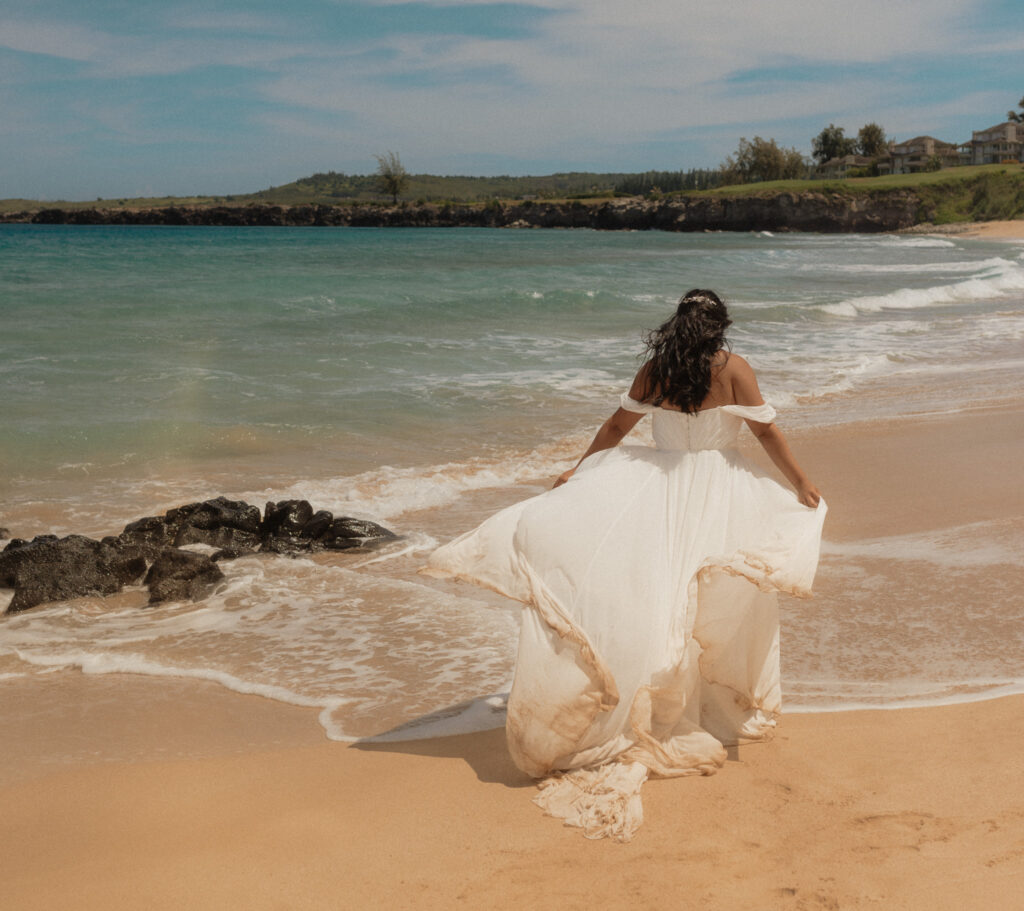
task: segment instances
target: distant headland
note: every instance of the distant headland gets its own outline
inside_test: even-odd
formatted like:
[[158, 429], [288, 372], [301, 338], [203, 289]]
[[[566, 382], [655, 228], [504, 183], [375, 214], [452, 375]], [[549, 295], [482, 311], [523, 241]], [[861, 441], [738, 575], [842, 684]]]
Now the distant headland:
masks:
[[[436, 195], [390, 203], [359, 199], [336, 201], [318, 192], [315, 178], [242, 197], [204, 197], [45, 203], [22, 200], [0, 200], [0, 222], [77, 225], [285, 226], [573, 228], [605, 230], [877, 232], [903, 230], [921, 225], [1024, 218], [1024, 166], [1014, 163], [962, 167], [933, 172], [821, 181], [789, 180], [663, 193], [655, 187], [642, 195], [625, 195], [606, 188], [608, 183], [624, 175], [570, 174], [539, 178], [436, 178]], [[508, 194], [473, 200], [442, 197], [445, 180], [469, 196], [500, 189], [497, 185]], [[522, 190], [543, 188], [544, 198]], [[467, 193], [465, 182], [481, 182]]]

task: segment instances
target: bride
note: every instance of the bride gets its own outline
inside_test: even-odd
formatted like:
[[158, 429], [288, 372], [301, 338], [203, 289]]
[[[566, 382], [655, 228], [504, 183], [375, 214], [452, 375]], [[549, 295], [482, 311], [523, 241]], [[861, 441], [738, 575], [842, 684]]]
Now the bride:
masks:
[[[731, 322], [724, 304], [713, 291], [694, 289], [683, 296], [674, 315], [647, 337], [647, 358], [615, 413], [603, 424], [577, 466], [559, 477], [553, 490], [508, 508], [431, 554], [426, 572], [468, 580], [525, 603], [506, 726], [510, 754], [518, 767], [541, 780], [537, 801], [546, 812], [583, 828], [585, 835], [628, 840], [643, 820], [639, 789], [648, 775], [675, 776], [713, 773], [725, 760], [724, 745], [770, 738], [780, 709], [778, 591], [808, 597], [817, 562], [826, 502], [795, 460], [747, 361], [729, 351], [725, 333]], [[738, 454], [737, 440], [744, 421], [791, 486], [792, 492]], [[647, 413], [652, 415], [654, 447], [617, 445]]]

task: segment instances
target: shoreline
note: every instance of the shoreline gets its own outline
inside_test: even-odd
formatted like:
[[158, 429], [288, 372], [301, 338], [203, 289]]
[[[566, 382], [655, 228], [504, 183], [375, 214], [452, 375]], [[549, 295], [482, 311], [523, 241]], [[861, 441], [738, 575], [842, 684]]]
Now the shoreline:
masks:
[[978, 223], [969, 223], [964, 235], [971, 238], [990, 239], [1024, 240], [1024, 218], [1015, 220], [1006, 220]]
[[959, 222], [943, 225], [919, 224], [898, 233], [944, 236], [949, 235], [973, 239], [1010, 240], [1024, 240], [1024, 218], [1018, 219], [1007, 219], [978, 222]]

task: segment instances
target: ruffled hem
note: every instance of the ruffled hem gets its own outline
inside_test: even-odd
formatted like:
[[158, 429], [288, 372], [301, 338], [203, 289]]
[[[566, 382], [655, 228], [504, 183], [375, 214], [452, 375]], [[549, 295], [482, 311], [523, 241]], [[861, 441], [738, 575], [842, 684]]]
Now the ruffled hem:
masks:
[[[677, 663], [656, 676], [671, 679], [685, 672], [690, 641], [700, 646], [700, 674], [721, 714], [731, 712], [737, 719], [731, 733], [709, 733], [696, 723], [679, 716], [671, 730], [658, 735], [666, 713], [683, 716], [688, 707], [680, 702], [678, 693], [658, 687], [642, 687], [634, 694], [630, 709], [629, 734], [597, 747], [581, 750], [583, 738], [601, 712], [614, 708], [621, 698], [614, 678], [585, 632], [556, 601], [525, 559], [520, 558], [519, 570], [528, 579], [529, 597], [520, 599], [558, 639], [574, 651], [592, 683], [562, 716], [574, 716], [575, 743], [563, 742], [559, 757], [549, 764], [537, 761], [526, 744], [530, 723], [514, 700], [510, 700], [508, 727], [509, 748], [517, 765], [539, 780], [540, 792], [535, 801], [546, 813], [582, 830], [585, 837], [629, 841], [643, 820], [641, 786], [648, 776], [673, 777], [714, 774], [727, 758], [723, 745], [767, 740], [773, 736], [779, 707], [727, 679], [719, 679], [711, 663], [703, 659], [715, 651], [698, 614], [694, 630], [678, 631]], [[730, 557], [707, 558], [693, 575], [687, 589], [690, 601], [699, 604], [700, 585], [712, 583], [717, 572], [749, 584], [760, 593], [774, 595], [781, 591], [801, 597], [811, 596], [809, 589], [788, 579], [786, 574], [755, 554], [739, 551]], [[428, 575], [463, 579], [516, 599], [516, 592], [465, 572], [450, 572], [434, 566], [425, 568]], [[680, 618], [692, 614], [687, 605], [680, 605]]]

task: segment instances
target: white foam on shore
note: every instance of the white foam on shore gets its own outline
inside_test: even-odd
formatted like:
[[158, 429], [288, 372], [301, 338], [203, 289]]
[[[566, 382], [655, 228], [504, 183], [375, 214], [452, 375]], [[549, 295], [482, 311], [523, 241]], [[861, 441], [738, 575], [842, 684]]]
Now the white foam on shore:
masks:
[[850, 542], [822, 541], [821, 553], [823, 557], [864, 558], [932, 563], [944, 570], [969, 567], [1024, 566], [1024, 554], [1019, 545], [1022, 521], [1015, 519], [981, 522], [939, 529], [924, 533], [880, 537]]
[[794, 692], [790, 692], [784, 681], [783, 688], [783, 713], [804, 714], [930, 708], [986, 701], [1024, 693], [1024, 678], [1012, 679], [969, 680], [961, 681], [901, 681], [903, 689], [897, 690], [891, 686], [885, 693], [880, 686], [867, 686], [861, 681], [829, 681], [818, 684], [808, 683], [792, 684]]
[[325, 701], [309, 698], [280, 686], [247, 680], [214, 668], [195, 668], [167, 665], [148, 659], [142, 655], [74, 650], [50, 653], [39, 651], [33, 652], [14, 649], [14, 654], [28, 665], [54, 669], [76, 669], [86, 674], [100, 674], [123, 673], [160, 677], [176, 677], [212, 681], [241, 694], [261, 696], [296, 706], [319, 708], [325, 711], [332, 711], [350, 701], [341, 697]]
[[210, 680], [230, 690], [320, 710], [319, 719], [329, 739], [348, 740], [396, 727], [420, 715], [463, 700], [478, 688], [493, 692], [509, 685], [517, 630], [516, 612], [421, 584], [363, 570], [279, 557], [247, 557], [223, 565], [228, 579], [202, 604], [170, 604], [149, 608], [105, 609], [103, 602], [78, 601], [46, 607], [5, 618], [0, 655], [4, 675], [74, 668], [90, 674], [125, 673]]

